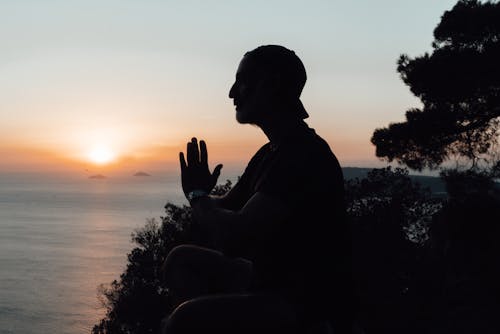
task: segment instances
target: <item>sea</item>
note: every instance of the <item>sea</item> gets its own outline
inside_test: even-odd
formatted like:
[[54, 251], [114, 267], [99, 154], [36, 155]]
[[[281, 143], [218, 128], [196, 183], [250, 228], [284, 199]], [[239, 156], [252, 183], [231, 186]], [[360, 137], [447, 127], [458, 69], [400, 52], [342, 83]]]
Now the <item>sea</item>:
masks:
[[106, 313], [100, 301], [98, 292], [101, 285], [106, 285], [118, 278], [125, 268], [128, 253], [135, 246], [131, 241], [131, 234], [139, 228], [143, 227], [148, 219], [159, 218], [164, 215], [164, 207], [167, 202], [179, 205], [187, 204], [182, 193], [179, 172], [171, 172], [146, 176], [120, 175], [103, 178], [90, 178], [86, 175], [50, 175], [31, 173], [0, 173], [0, 334], [60, 333], [65, 334], [90, 333], [92, 328]]

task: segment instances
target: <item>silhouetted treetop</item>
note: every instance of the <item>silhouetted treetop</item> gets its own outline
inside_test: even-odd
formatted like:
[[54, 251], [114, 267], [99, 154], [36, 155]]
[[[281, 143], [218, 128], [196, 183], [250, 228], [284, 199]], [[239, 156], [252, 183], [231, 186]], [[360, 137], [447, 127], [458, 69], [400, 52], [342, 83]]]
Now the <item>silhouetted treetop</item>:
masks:
[[446, 11], [434, 31], [433, 51], [418, 57], [412, 58], [404, 54], [399, 57], [397, 69], [404, 83], [409, 86], [412, 93], [421, 99], [423, 107], [409, 109], [406, 113], [406, 122], [389, 124], [386, 128], [376, 129], [371, 141], [376, 147], [376, 155], [389, 161], [395, 160], [413, 169], [436, 168], [445, 161], [453, 157], [466, 159], [471, 162], [471, 167], [475, 167], [481, 162], [485, 162], [491, 166], [497, 161], [492, 159], [498, 137], [500, 109], [500, 3], [472, 1], [458, 1], [450, 11]]
[[482, 45], [499, 42], [500, 36], [500, 21], [498, 20], [500, 9], [498, 2], [488, 2], [482, 3], [476, 0], [459, 1], [451, 11], [447, 11], [443, 14], [442, 19], [434, 31], [435, 43], [440, 46], [449, 46], [457, 48], [476, 48], [480, 49]]

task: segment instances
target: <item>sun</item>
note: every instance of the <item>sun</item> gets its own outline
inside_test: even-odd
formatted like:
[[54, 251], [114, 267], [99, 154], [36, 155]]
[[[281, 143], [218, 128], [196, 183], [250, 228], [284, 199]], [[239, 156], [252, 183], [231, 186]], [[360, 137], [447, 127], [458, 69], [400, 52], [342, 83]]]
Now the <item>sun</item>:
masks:
[[89, 151], [88, 155], [88, 159], [92, 162], [96, 164], [101, 165], [107, 164], [115, 160], [116, 156], [116, 155], [112, 150], [107, 147], [102, 146], [100, 147], [95, 147]]

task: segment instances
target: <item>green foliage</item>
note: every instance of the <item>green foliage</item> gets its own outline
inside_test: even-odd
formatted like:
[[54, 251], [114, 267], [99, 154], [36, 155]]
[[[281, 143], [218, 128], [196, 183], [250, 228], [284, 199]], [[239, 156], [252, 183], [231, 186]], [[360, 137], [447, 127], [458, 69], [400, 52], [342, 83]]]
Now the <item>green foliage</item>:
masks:
[[[353, 273], [360, 299], [359, 314], [360, 320], [367, 333], [410, 333], [414, 330], [419, 303], [416, 285], [422, 252], [429, 237], [429, 229], [432, 217], [441, 207], [441, 200], [432, 196], [429, 190], [412, 181], [407, 169], [387, 167], [370, 171], [366, 178], [346, 181], [347, 210], [352, 228], [353, 256]], [[389, 314], [391, 319], [389, 323], [387, 318]]]
[[[498, 235], [499, 197], [498, 185], [494, 181], [500, 174], [500, 155], [498, 143], [500, 122], [500, 1], [461, 0], [450, 10], [445, 12], [435, 30], [432, 52], [413, 58], [403, 54], [399, 59], [397, 69], [403, 81], [422, 102], [422, 107], [410, 109], [406, 112], [406, 121], [375, 130], [371, 140], [376, 147], [376, 155], [390, 162], [395, 161], [416, 170], [441, 168], [447, 162], [455, 162], [455, 169], [441, 169], [441, 177], [445, 181], [448, 197], [442, 201], [430, 198], [406, 181], [406, 172], [377, 171], [354, 187], [357, 198], [351, 203], [359, 213], [353, 216], [354, 267], [362, 301], [362, 318], [368, 332], [387, 333], [427, 333], [492, 332], [498, 326], [487, 313], [498, 314], [498, 261], [500, 252], [494, 236]], [[403, 230], [408, 240], [417, 241], [418, 248], [409, 247], [398, 234]], [[389, 323], [381, 319], [388, 314], [399, 320]], [[367, 189], [366, 196], [357, 195]]]
[[429, 266], [421, 276], [423, 281], [428, 282], [421, 291], [428, 296], [429, 302], [425, 305], [428, 313], [433, 314], [430, 328], [437, 329], [431, 333], [469, 333], [473, 332], [490, 333], [498, 333], [498, 327], [497, 316], [500, 311], [500, 291], [498, 283], [500, 279], [500, 245], [497, 240], [500, 232], [500, 197], [490, 192], [479, 192], [473, 191], [450, 197], [443, 208], [435, 217], [431, 231], [430, 256]]
[[397, 69], [404, 83], [409, 86], [413, 94], [422, 100], [423, 107], [410, 109], [406, 113], [406, 122], [390, 124], [387, 128], [376, 129], [371, 140], [376, 147], [376, 155], [389, 161], [395, 160], [413, 169], [436, 168], [449, 159], [465, 160], [471, 168], [491, 168], [498, 160], [498, 140], [500, 121], [500, 36], [500, 3], [496, 2], [483, 3], [473, 0], [460, 0], [450, 11], [446, 11], [434, 31], [433, 51], [412, 59], [407, 55], [402, 55], [399, 60]]
[[428, 237], [428, 226], [432, 216], [441, 207], [441, 201], [431, 196], [431, 191], [410, 180], [408, 169], [386, 167], [379, 169], [374, 169], [363, 179], [353, 179], [346, 182], [346, 192], [348, 207], [348, 214], [354, 226], [358, 226], [362, 229], [368, 229], [380, 238], [388, 238], [392, 232], [394, 240], [407, 240], [418, 243], [424, 243]]
[[[197, 230], [191, 218], [191, 207], [184, 205], [179, 207], [168, 202], [165, 206], [165, 216], [161, 218], [161, 224], [154, 218], [147, 221], [144, 227], [132, 233], [132, 242], [137, 245], [127, 256], [128, 260], [127, 267], [118, 280], [113, 281], [109, 286], [101, 285], [100, 290], [100, 299], [103, 305], [107, 310], [106, 317], [93, 327], [92, 334], [122, 334], [157, 333], [161, 319], [167, 314], [171, 312], [169, 308], [168, 287], [163, 286], [161, 268], [170, 250], [178, 245], [188, 243], [199, 243]], [[217, 185], [211, 194], [221, 195], [227, 192], [231, 187], [231, 182], [227, 181], [225, 185]]]
[[448, 195], [450, 198], [455, 199], [462, 197], [469, 198], [474, 195], [493, 194], [499, 195], [500, 189], [498, 185], [495, 181], [496, 174], [495, 169], [491, 171], [472, 170], [460, 171], [452, 169], [441, 171], [441, 176], [445, 182]]

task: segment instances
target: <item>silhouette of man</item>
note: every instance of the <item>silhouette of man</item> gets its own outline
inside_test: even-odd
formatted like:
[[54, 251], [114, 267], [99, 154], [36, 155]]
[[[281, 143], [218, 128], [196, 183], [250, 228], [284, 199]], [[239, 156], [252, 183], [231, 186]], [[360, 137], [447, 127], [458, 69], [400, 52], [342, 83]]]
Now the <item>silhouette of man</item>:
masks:
[[183, 190], [190, 203], [195, 221], [207, 230], [207, 237], [214, 241], [214, 249], [191, 245], [178, 246], [171, 251], [165, 263], [165, 279], [177, 307], [165, 322], [164, 333], [191, 333], [197, 331], [220, 333], [305, 333], [316, 324], [327, 319], [337, 334], [351, 331], [351, 250], [350, 231], [345, 218], [343, 175], [339, 163], [326, 142], [303, 121], [309, 116], [299, 98], [306, 81], [306, 72], [302, 62], [293, 51], [279, 45], [264, 45], [246, 53], [240, 63], [229, 96], [234, 101], [237, 121], [242, 124], [253, 124], [261, 129], [270, 140], [256, 152], [238, 181], [226, 195], [219, 197], [209, 195], [219, 176], [222, 165], [218, 165], [210, 173], [206, 143], [193, 138], [187, 145], [186, 157], [181, 151], [180, 160]]

